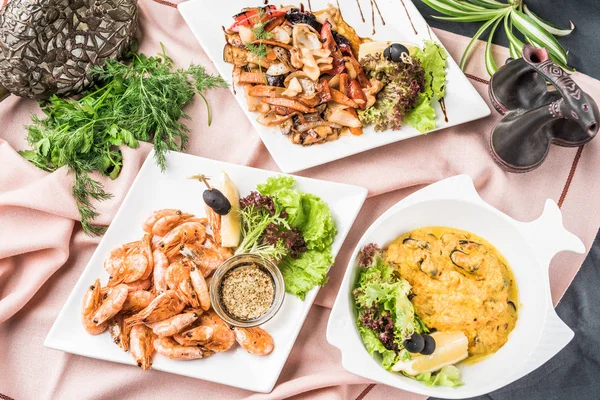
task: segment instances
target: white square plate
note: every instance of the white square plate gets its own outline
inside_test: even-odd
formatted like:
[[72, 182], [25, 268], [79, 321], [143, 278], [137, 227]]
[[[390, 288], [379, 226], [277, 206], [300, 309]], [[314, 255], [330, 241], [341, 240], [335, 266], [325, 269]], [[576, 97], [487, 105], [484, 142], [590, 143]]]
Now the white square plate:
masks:
[[[375, 132], [372, 125], [365, 128], [362, 136], [345, 135], [335, 141], [307, 147], [294, 144], [285, 136], [281, 134], [279, 127], [264, 127], [256, 121], [258, 114], [247, 110], [243, 89], [238, 89], [235, 97], [253, 125], [278, 166], [285, 172], [295, 172], [333, 161], [371, 149], [420, 135], [416, 129], [407, 125], [396, 131]], [[415, 43], [421, 45], [423, 40], [432, 39], [439, 42], [436, 36], [428, 29], [426, 22], [410, 0], [404, 0], [407, 10], [418, 33], [414, 32], [400, 0], [378, 0], [377, 3], [387, 25], [383, 26], [375, 10], [376, 34], [372, 34], [371, 0], [344, 0], [339, 2], [343, 17], [357, 32], [360, 37], [370, 37], [374, 40], [385, 40]], [[239, 0], [217, 1], [193, 0], [179, 4], [178, 9], [222, 77], [231, 84], [232, 65], [223, 61], [223, 48], [225, 44], [223, 28], [229, 26], [234, 22], [232, 16], [240, 12], [243, 7], [263, 6], [263, 0]], [[445, 122], [439, 104], [435, 104], [437, 119], [437, 130], [475, 120], [490, 115], [490, 109], [451, 57], [448, 57], [446, 94], [445, 103], [449, 122]], [[328, 3], [336, 4], [335, 0], [313, 0], [309, 2], [304, 1], [305, 7], [310, 3], [313, 11], [326, 8]], [[357, 1], [361, 4], [366, 23], [362, 20]], [[282, 3], [299, 5], [301, 1], [291, 0]]]
[[[134, 361], [129, 353], [124, 352], [112, 342], [108, 332], [95, 336], [89, 335], [84, 329], [80, 321], [80, 307], [86, 288], [98, 277], [106, 284], [108, 276], [103, 267], [103, 261], [112, 249], [130, 241], [137, 240], [142, 236], [142, 221], [154, 210], [165, 208], [177, 208], [200, 216], [204, 215], [204, 204], [202, 200], [203, 185], [186, 178], [199, 172], [214, 177], [224, 169], [237, 184], [242, 196], [249, 194], [257, 185], [276, 173], [173, 152], [167, 155], [168, 170], [163, 174], [155, 163], [151, 151], [111, 224], [58, 316], [44, 343], [46, 347], [84, 356], [133, 365]], [[263, 326], [274, 338], [275, 349], [269, 356], [261, 357], [250, 355], [238, 346], [228, 352], [216, 354], [205, 360], [178, 361], [155, 355], [152, 369], [193, 377], [259, 392], [271, 392], [319, 289], [315, 288], [307, 294], [304, 302], [286, 293], [282, 307], [276, 316]], [[367, 190], [360, 187], [294, 176], [298, 189], [320, 196], [330, 206], [338, 232], [333, 243], [333, 254], [337, 255], [367, 195]]]

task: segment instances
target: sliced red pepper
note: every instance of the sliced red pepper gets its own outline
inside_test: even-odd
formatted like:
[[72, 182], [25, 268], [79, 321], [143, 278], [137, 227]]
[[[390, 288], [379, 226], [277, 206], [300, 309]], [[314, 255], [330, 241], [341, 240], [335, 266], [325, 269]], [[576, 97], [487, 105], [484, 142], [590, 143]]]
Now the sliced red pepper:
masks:
[[284, 16], [286, 12], [281, 10], [277, 10], [275, 5], [269, 5], [265, 7], [253, 8], [242, 12], [234, 16], [235, 21], [229, 29], [229, 31], [238, 32], [239, 30], [239, 26], [245, 26], [252, 27], [259, 23], [267, 23], [278, 17]]
[[321, 40], [323, 44], [323, 48], [329, 50], [333, 59], [332, 64], [332, 69], [326, 72], [328, 75], [334, 76], [339, 74], [344, 71], [345, 67], [342, 53], [340, 49], [333, 36], [331, 28], [331, 24], [327, 19], [322, 26], [321, 33]]

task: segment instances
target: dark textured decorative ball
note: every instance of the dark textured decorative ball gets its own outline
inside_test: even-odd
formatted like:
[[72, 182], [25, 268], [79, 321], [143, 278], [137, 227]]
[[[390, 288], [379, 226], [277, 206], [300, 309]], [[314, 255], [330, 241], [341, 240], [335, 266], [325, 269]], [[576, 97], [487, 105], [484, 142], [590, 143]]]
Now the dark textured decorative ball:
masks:
[[37, 99], [45, 99], [53, 94], [64, 95], [71, 95], [81, 91], [92, 83], [88, 71], [90, 66], [103, 64], [106, 58], [122, 58], [128, 51], [137, 27], [137, 0], [11, 0], [0, 12], [0, 85], [15, 95]]

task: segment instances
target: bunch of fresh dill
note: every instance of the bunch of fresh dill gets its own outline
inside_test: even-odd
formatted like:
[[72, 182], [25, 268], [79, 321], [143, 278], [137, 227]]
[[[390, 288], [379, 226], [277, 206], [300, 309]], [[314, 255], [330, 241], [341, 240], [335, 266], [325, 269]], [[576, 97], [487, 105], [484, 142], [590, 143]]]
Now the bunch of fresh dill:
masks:
[[136, 149], [139, 140], [154, 143], [155, 159], [162, 170], [166, 169], [165, 154], [171, 150], [180, 151], [186, 148], [189, 130], [180, 120], [189, 118], [182, 108], [197, 94], [203, 99], [208, 109], [208, 125], [211, 121], [209, 105], [204, 95], [210, 89], [228, 87], [221, 77], [208, 74], [202, 66], [192, 64], [187, 70], [176, 69], [163, 48], [162, 53], [151, 58], [142, 54], [130, 53], [126, 62], [110, 60], [103, 65], [94, 67], [92, 72], [98, 83], [97, 87], [85, 93], [78, 99], [61, 98], [54, 96], [40, 104], [46, 117], [42, 119], [32, 115], [33, 124], [27, 126], [28, 134], [27, 141], [33, 149], [20, 152], [22, 156], [40, 168], [50, 172], [65, 166], [75, 175], [72, 193], [76, 201], [84, 231], [92, 236], [104, 233], [105, 227], [94, 225], [92, 221], [99, 215], [92, 202], [109, 199], [112, 195], [105, 191], [102, 184], [89, 176], [90, 172], [97, 171], [113, 180], [118, 176], [122, 166], [122, 155], [117, 146], [124, 145]]

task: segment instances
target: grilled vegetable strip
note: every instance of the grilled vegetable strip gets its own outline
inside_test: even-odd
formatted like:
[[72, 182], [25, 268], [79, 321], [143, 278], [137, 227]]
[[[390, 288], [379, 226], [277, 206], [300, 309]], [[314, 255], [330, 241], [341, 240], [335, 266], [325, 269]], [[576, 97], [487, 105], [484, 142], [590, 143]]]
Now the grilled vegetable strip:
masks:
[[264, 85], [256, 85], [248, 88], [248, 95], [256, 97], [280, 97], [285, 89], [280, 87]]
[[265, 103], [276, 106], [280, 106], [289, 108], [298, 111], [305, 113], [312, 113], [317, 111], [313, 108], [307, 107], [298, 101], [290, 99], [284, 98], [264, 98], [262, 101]]
[[335, 89], [330, 89], [332, 100], [337, 103], [348, 106], [348, 107], [357, 108], [359, 107], [357, 103], [343, 93]]
[[266, 78], [264, 74], [260, 72], [242, 72], [240, 75], [239, 83], [251, 83], [260, 84], [265, 82]]

